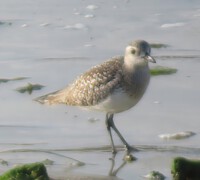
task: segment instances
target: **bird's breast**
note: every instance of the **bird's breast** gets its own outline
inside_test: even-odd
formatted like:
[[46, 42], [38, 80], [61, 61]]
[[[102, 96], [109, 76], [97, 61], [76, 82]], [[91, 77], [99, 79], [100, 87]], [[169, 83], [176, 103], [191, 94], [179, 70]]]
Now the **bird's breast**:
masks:
[[114, 113], [118, 113], [129, 109], [135, 105], [138, 101], [138, 100], [132, 97], [131, 99], [129, 95], [122, 89], [118, 89], [109, 95], [103, 100], [96, 105], [91, 107], [91, 109], [92, 109], [105, 112]]
[[132, 74], [128, 75], [121, 79], [120, 83], [118, 85], [107, 97], [103, 99], [97, 104], [93, 106], [90, 106], [90, 109], [107, 112], [112, 113], [118, 113], [129, 109], [138, 103], [139, 101], [142, 97], [149, 83], [150, 77], [149, 70], [144, 68], [140, 71], [135, 72]]
[[138, 98], [139, 99], [142, 97], [146, 90], [148, 86], [150, 79], [150, 75], [148, 67], [143, 69], [139, 70], [131, 74], [127, 77], [124, 78], [127, 78], [123, 81], [127, 84], [126, 85], [124, 85], [124, 87], [130, 96], [136, 99]]

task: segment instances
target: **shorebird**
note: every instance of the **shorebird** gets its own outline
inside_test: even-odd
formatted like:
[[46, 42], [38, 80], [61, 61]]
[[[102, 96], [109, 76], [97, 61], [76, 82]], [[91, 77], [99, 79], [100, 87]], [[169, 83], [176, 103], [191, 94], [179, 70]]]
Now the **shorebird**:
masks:
[[49, 94], [40, 97], [35, 100], [43, 104], [66, 104], [66, 105], [82, 107], [93, 110], [101, 111], [106, 113], [106, 126], [111, 140], [112, 152], [117, 153], [114, 143], [111, 130], [112, 128], [119, 137], [123, 143], [125, 147], [127, 152], [130, 153], [134, 148], [128, 144], [114, 124], [113, 118], [115, 113], [119, 113], [123, 111], [127, 110], [131, 108], [139, 102], [146, 90], [149, 83], [150, 77], [150, 73], [148, 63], [149, 62], [155, 63], [156, 62], [154, 58], [150, 56], [151, 50], [150, 45], [146, 41], [142, 40], [139, 40], [132, 42], [126, 47], [124, 56], [114, 57], [110, 59], [99, 65], [95, 66], [77, 78], [73, 83], [69, 85], [65, 88]]

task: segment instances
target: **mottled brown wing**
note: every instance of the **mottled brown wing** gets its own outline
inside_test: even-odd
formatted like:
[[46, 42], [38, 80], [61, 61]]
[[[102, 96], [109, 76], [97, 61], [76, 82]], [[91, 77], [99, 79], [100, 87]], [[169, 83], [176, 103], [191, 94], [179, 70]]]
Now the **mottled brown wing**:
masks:
[[65, 103], [69, 105], [84, 106], [88, 106], [95, 105], [102, 100], [108, 96], [118, 84], [120, 81], [122, 77], [122, 71], [123, 57], [118, 57], [114, 58], [110, 59], [112, 60], [107, 61], [100, 65], [94, 67], [79, 77], [78, 76], [77, 80], [66, 89]]
[[37, 101], [43, 104], [64, 104], [76, 106], [90, 106], [95, 105], [102, 100], [108, 96], [119, 83], [122, 77], [122, 71], [123, 57], [115, 57], [99, 65], [92, 68], [79, 77], [71, 84], [64, 89], [51, 93], [48, 94], [35, 99]]

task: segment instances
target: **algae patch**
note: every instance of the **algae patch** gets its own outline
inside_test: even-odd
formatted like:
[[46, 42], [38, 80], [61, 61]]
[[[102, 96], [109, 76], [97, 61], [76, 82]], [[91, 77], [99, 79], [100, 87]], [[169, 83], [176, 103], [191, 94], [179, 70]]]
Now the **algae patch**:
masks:
[[200, 178], [200, 160], [195, 160], [187, 159], [183, 157], [178, 157], [174, 158], [172, 163], [171, 170], [172, 175], [174, 180], [199, 180]]
[[6, 83], [12, 81], [17, 81], [26, 79], [29, 77], [18, 77], [14, 78], [0, 78], [0, 83]]
[[0, 159], [0, 164], [6, 166], [8, 166], [8, 162], [2, 159]]
[[43, 88], [45, 86], [38, 84], [34, 84], [28, 83], [26, 86], [20, 87], [15, 90], [21, 93], [25, 93], [26, 92], [30, 94], [33, 94], [31, 93], [35, 90], [39, 90]]
[[49, 178], [45, 167], [44, 164], [40, 163], [33, 163], [31, 164], [27, 164], [22, 166], [18, 166], [6, 172], [2, 175], [0, 176], [0, 180], [33, 180], [50, 180], [50, 178]]
[[160, 43], [152, 43], [150, 44], [151, 48], [157, 48], [155, 49], [165, 48], [169, 47], [169, 45]]
[[173, 74], [177, 72], [177, 69], [168, 67], [160, 66], [154, 66], [156, 67], [152, 67], [150, 70], [151, 75], [155, 76], [160, 75], [168, 75]]
[[159, 172], [157, 171], [151, 171], [150, 173], [144, 176], [146, 178], [150, 180], [164, 180], [165, 178], [165, 176]]
[[12, 22], [4, 21], [0, 21], [0, 26], [11, 26], [12, 24]]

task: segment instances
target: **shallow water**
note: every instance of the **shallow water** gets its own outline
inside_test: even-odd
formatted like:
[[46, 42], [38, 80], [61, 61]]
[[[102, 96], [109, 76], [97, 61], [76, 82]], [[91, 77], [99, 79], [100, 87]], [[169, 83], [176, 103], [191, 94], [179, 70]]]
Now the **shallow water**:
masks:
[[[199, 81], [200, 75], [199, 69], [200, 65], [200, 49], [199, 45], [200, 39], [200, 2], [196, 0], [191, 1], [185, 0], [165, 1], [152, 0], [148, 1], [115, 0], [109, 1], [85, 0], [69, 1], [10, 0], [0, 2], [0, 78], [30, 77], [20, 81], [12, 81], [5, 83], [0, 83], [0, 159], [8, 160], [8, 166], [0, 164], [0, 174], [17, 164], [27, 163], [49, 159], [54, 161], [54, 165], [47, 165], [50, 175], [56, 179], [67, 177], [71, 179], [86, 178], [95, 179], [110, 179], [109, 173], [112, 166], [111, 153], [108, 147], [109, 140], [104, 123], [105, 114], [85, 111], [72, 107], [58, 106], [43, 106], [31, 100], [36, 97], [64, 87], [78, 75], [92, 66], [101, 62], [110, 57], [123, 54], [125, 46], [134, 39], [144, 39], [151, 43], [160, 43], [169, 44], [168, 48], [152, 49], [152, 53], [156, 58], [158, 65], [177, 68], [178, 72], [172, 75], [152, 77], [147, 93], [137, 106], [128, 111], [115, 116], [117, 126], [130, 144], [134, 145], [143, 151], [133, 154], [137, 158], [136, 162], [125, 164], [116, 174], [116, 179], [143, 179], [142, 176], [153, 170], [161, 171], [167, 178], [171, 180], [170, 169], [171, 160], [176, 156], [182, 156], [194, 158], [199, 158], [199, 126], [200, 85]], [[158, 136], [164, 133], [173, 133], [181, 131], [194, 131], [196, 135], [184, 140], [162, 140]], [[47, 86], [40, 91], [34, 91], [31, 95], [18, 93], [15, 89], [25, 85], [30, 82]], [[124, 152], [120, 150], [115, 159], [115, 170], [123, 163]], [[116, 144], [122, 145], [120, 141], [116, 138]], [[84, 162], [84, 166], [79, 166], [79, 161]]]

